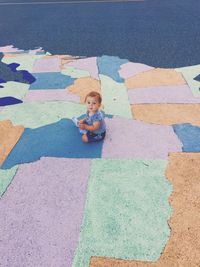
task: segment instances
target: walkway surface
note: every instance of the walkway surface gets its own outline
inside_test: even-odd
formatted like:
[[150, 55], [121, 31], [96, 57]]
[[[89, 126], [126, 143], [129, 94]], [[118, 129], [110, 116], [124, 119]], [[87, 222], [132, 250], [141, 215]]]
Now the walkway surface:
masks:
[[[53, 55], [41, 49], [21, 50], [10, 45], [0, 47], [3, 54], [2, 65], [12, 73], [7, 77], [1, 77], [0, 90], [0, 194], [0, 265], [4, 267], [17, 266], [119, 267], [148, 266], [200, 266], [200, 202], [199, 198], [200, 190], [200, 96], [199, 83], [200, 64], [181, 68], [159, 68], [141, 63], [134, 62], [114, 56], [82, 57], [66, 55]], [[82, 143], [80, 133], [71, 121], [72, 116], [78, 117], [85, 113], [84, 96], [92, 90], [102, 93], [104, 111], [108, 134], [103, 142], [88, 144]]]

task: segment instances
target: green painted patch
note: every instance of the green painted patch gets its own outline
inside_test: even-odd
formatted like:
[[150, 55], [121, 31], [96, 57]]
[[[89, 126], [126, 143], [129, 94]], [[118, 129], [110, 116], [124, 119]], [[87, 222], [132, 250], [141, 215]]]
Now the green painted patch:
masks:
[[62, 74], [67, 75], [73, 78], [89, 77], [90, 77], [90, 73], [87, 71], [78, 69], [73, 67], [65, 66], [65, 69], [61, 71]]
[[19, 99], [23, 100], [24, 97], [28, 91], [28, 90], [30, 86], [31, 85], [27, 84], [16, 82], [10, 81], [8, 82], [3, 84], [4, 88], [1, 88], [0, 91], [0, 97], [4, 97], [11, 96], [16, 98]]
[[14, 166], [13, 168], [6, 170], [1, 170], [0, 168], [0, 198], [6, 190], [7, 188], [10, 184], [12, 180], [16, 173], [18, 166]]
[[90, 256], [101, 256], [118, 258], [123, 259], [134, 259], [150, 261], [156, 261], [160, 256], [168, 240], [170, 234], [170, 230], [167, 223], [171, 213], [171, 208], [168, 202], [168, 198], [172, 190], [171, 185], [165, 177], [164, 172], [168, 161], [160, 160], [151, 161], [133, 160], [101, 160], [93, 160], [92, 163], [84, 220], [81, 230], [79, 243], [72, 267], [89, 266]]
[[193, 79], [200, 74], [200, 65], [196, 65], [192, 66], [180, 68], [174, 69], [178, 72], [181, 72], [183, 76], [191, 90], [194, 96], [200, 96], [200, 89], [199, 91], [200, 86], [200, 82], [199, 82]]
[[2, 62], [7, 64], [16, 63], [20, 64], [21, 65], [17, 67], [17, 70], [26, 70], [30, 72], [34, 71], [33, 70], [33, 67], [35, 63], [36, 60], [40, 58], [45, 56], [44, 54], [42, 55], [34, 55], [28, 54], [26, 55], [19, 56], [17, 55], [13, 55], [13, 57], [5, 57], [5, 55], [2, 59]]
[[99, 75], [101, 84], [101, 90], [103, 99], [103, 103], [105, 107], [104, 110], [107, 113], [113, 115], [118, 115], [122, 117], [131, 118], [132, 118], [131, 108], [129, 102], [128, 97], [127, 90], [124, 84], [120, 83], [119, 83], [115, 81], [109, 77], [104, 75]]
[[5, 107], [0, 114], [0, 120], [10, 119], [14, 125], [22, 125], [26, 128], [37, 128], [49, 124], [56, 122], [63, 118], [71, 119], [73, 116], [77, 117], [86, 112], [85, 106], [80, 104], [70, 102], [62, 101], [50, 101], [46, 102], [38, 102], [24, 103]]

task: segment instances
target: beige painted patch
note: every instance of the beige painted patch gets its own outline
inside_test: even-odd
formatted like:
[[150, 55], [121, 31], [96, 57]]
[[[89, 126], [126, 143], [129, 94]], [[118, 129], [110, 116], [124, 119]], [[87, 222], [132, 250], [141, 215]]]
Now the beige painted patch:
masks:
[[20, 138], [22, 134], [24, 131], [24, 127], [22, 126], [13, 126], [10, 120], [6, 120], [4, 121], [0, 121], [0, 162], [0, 166], [1, 166], [13, 148]]
[[92, 91], [101, 92], [100, 86], [100, 82], [97, 80], [93, 78], [89, 77], [83, 77], [75, 80], [74, 84], [70, 86], [67, 88], [67, 92], [70, 93], [77, 94], [80, 98], [80, 103], [84, 103], [85, 99], [85, 97], [88, 93]]
[[169, 223], [171, 230], [171, 236], [161, 256], [158, 261], [154, 263], [149, 262], [121, 260], [97, 257], [91, 257], [90, 267], [178, 267], [176, 266], [185, 267], [191, 266], [194, 267], [200, 266], [200, 197], [200, 153], [171, 153], [169, 157], [169, 162], [165, 174], [173, 186], [173, 192], [169, 200], [173, 210], [172, 216], [169, 221]]
[[67, 63], [77, 60], [75, 59], [79, 59], [79, 57], [77, 57], [69, 55], [58, 55], [58, 56], [61, 60], [61, 62], [60, 67], [62, 71], [65, 67], [65, 64], [69, 64]]
[[134, 119], [150, 123], [165, 125], [179, 124], [184, 123], [190, 123], [194, 125], [200, 126], [200, 104], [139, 104], [137, 105], [132, 105], [131, 107], [134, 118]]
[[177, 72], [173, 69], [165, 69], [157, 68], [155, 69], [140, 73], [129, 78], [125, 80], [125, 85], [128, 89], [139, 88], [147, 87], [171, 85], [181, 85], [186, 84], [186, 82], [183, 77], [182, 74]]

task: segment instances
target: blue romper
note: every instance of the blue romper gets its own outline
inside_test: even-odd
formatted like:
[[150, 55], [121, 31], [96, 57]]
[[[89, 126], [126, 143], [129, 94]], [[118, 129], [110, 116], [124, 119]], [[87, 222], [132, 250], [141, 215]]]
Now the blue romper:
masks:
[[106, 127], [104, 119], [104, 117], [101, 111], [97, 111], [96, 113], [91, 116], [90, 117], [88, 112], [87, 111], [86, 118], [86, 123], [89, 125], [94, 125], [92, 124], [96, 121], [99, 121], [100, 123], [100, 127], [96, 130], [92, 132], [88, 131], [86, 135], [87, 135], [88, 141], [89, 142], [94, 142], [103, 140], [105, 137], [106, 131]]

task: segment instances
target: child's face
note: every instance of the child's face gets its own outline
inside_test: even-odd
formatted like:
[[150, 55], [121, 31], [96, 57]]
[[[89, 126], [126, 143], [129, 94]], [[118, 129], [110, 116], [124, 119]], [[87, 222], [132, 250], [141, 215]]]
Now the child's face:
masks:
[[94, 113], [100, 108], [100, 104], [97, 98], [96, 97], [92, 97], [88, 96], [86, 100], [86, 104], [88, 112]]

